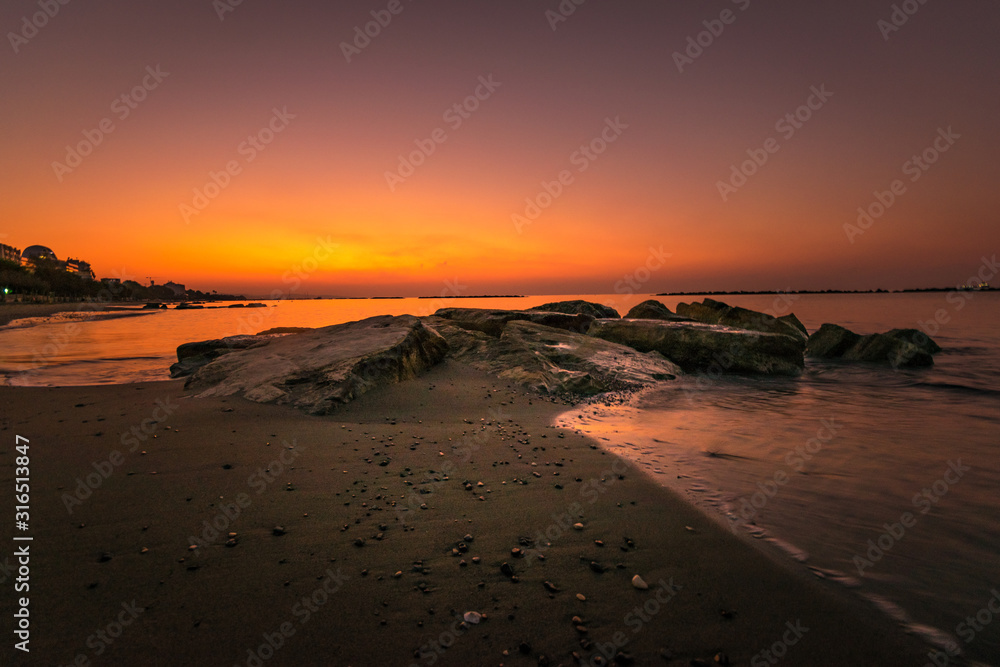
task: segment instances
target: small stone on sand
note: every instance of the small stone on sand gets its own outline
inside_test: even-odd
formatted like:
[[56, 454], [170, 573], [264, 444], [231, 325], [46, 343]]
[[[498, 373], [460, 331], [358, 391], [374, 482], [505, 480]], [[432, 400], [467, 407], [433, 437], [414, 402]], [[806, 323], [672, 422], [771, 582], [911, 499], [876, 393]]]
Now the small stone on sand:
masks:
[[649, 586], [639, 575], [635, 575], [631, 581], [633, 587], [640, 590], [648, 590]]

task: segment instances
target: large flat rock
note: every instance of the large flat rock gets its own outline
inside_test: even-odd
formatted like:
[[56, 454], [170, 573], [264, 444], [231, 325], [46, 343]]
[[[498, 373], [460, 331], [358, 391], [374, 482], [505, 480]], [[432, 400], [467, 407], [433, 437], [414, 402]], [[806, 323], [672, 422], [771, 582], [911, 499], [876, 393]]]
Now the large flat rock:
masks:
[[591, 315], [579, 313], [567, 313], [525, 310], [479, 309], [473, 308], [443, 308], [435, 312], [434, 316], [453, 321], [456, 325], [465, 329], [480, 331], [498, 338], [509, 321], [528, 321], [547, 326], [581, 333], [585, 333], [595, 318]]
[[921, 331], [913, 329], [894, 329], [888, 332], [862, 335], [838, 325], [826, 323], [807, 340], [806, 355], [813, 358], [836, 359], [847, 361], [881, 364], [888, 364], [897, 368], [927, 367], [933, 365], [933, 355], [941, 350], [940, 346]]
[[681, 367], [686, 372], [731, 373], [793, 376], [800, 374], [804, 367], [802, 342], [789, 336], [694, 322], [690, 323], [638, 319], [626, 320], [595, 320], [589, 331], [590, 335], [634, 348], [643, 352], [658, 352]]
[[428, 328], [415, 316], [380, 316], [269, 339], [265, 344], [247, 349], [228, 352], [196, 370], [186, 382], [186, 388], [200, 391], [199, 396], [240, 395], [257, 402], [291, 404], [312, 414], [324, 414], [362, 394], [382, 386], [412, 378], [441, 360], [448, 350], [448, 344], [438, 333]]
[[170, 366], [170, 373], [172, 378], [186, 377], [192, 374], [198, 369], [224, 354], [239, 350], [250, 349], [268, 344], [272, 337], [268, 332], [256, 335], [241, 335], [212, 340], [184, 343], [177, 348], [178, 362]]
[[498, 339], [478, 331], [469, 331], [448, 320], [433, 317], [426, 319], [427, 325], [442, 334], [450, 344], [450, 355], [479, 369], [527, 386], [543, 393], [558, 395], [593, 395], [610, 391], [631, 390], [673, 379], [683, 371], [658, 353], [642, 353], [632, 348], [582, 334], [519, 320], [507, 323]]
[[793, 337], [804, 345], [808, 336], [806, 329], [793, 314], [779, 318], [765, 313], [727, 304], [710, 298], [706, 298], [700, 303], [679, 303], [676, 309], [678, 314], [706, 324], [717, 324], [742, 329], [780, 334]]

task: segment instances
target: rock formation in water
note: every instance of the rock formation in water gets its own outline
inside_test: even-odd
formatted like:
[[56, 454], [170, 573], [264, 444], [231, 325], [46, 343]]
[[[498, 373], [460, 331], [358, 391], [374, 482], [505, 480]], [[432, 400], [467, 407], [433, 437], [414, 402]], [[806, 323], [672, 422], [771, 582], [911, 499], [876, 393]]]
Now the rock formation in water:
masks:
[[679, 303], [677, 307], [678, 314], [706, 324], [718, 324], [737, 328], [791, 336], [804, 344], [808, 336], [806, 328], [793, 314], [780, 318], [764, 313], [723, 303], [706, 297], [701, 303]]
[[433, 317], [425, 319], [427, 326], [438, 331], [449, 343], [451, 356], [482, 370], [548, 394], [592, 395], [612, 391], [635, 389], [674, 379], [683, 372], [679, 367], [658, 353], [643, 353], [629, 347], [586, 335], [520, 320], [508, 321], [498, 339], [480, 332], [463, 329], [451, 321]]
[[753, 331], [710, 324], [626, 319], [621, 321], [609, 320], [596, 320], [589, 330], [590, 335], [632, 347], [643, 352], [658, 352], [681, 367], [685, 372], [762, 374], [794, 376], [800, 374], [804, 367], [802, 342], [786, 335]]
[[592, 315], [523, 310], [479, 309], [473, 308], [442, 308], [435, 312], [435, 316], [453, 321], [457, 325], [463, 328], [482, 332], [498, 338], [508, 322], [516, 320], [529, 321], [546, 326], [582, 333], [586, 333], [589, 326], [595, 319]]
[[914, 329], [894, 329], [884, 333], [861, 335], [835, 324], [826, 323], [807, 340], [806, 355], [813, 358], [840, 359], [847, 361], [888, 364], [894, 367], [924, 367], [933, 365], [933, 355], [941, 350], [940, 346], [921, 331]]

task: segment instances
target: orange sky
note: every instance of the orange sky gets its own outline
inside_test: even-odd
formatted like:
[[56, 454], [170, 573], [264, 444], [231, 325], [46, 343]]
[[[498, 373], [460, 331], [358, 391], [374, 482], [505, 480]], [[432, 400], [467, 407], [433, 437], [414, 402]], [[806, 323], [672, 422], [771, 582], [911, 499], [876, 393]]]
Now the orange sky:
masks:
[[[513, 2], [487, 8], [454, 2], [406, 4], [349, 63], [340, 45], [389, 3], [244, 3], [220, 19], [209, 2], [153, 8], [120, 1], [66, 5], [29, 39], [9, 42], [0, 76], [4, 147], [0, 155], [0, 241], [22, 248], [36, 243], [91, 262], [97, 273], [261, 295], [277, 290], [316, 295], [439, 294], [455, 280], [470, 293], [609, 293], [631, 280], [641, 291], [945, 286], [962, 281], [997, 249], [995, 161], [999, 146], [996, 27], [1000, 11], [990, 2], [928, 3], [885, 39], [879, 21], [891, 18], [892, 6], [854, 1], [821, 8], [758, 2], [586, 3], [553, 30], [545, 13], [560, 3]], [[898, 178], [902, 194], [862, 235], [844, 229]], [[680, 73], [674, 56], [725, 12], [732, 21]], [[719, 186], [750, 152], [768, 160], [724, 201]], [[823, 87], [831, 93], [792, 134], [776, 123]], [[39, 10], [35, 3], [16, 0], [0, 11], [4, 32], [25, 33], [24, 18]], [[957, 136], [925, 171], [905, 164], [949, 128]], [[515, 218], [562, 173], [561, 192], [526, 226]], [[420, 142], [434, 148], [404, 181], [386, 178]], [[195, 213], [195, 194], [230, 165], [222, 187]], [[96, 143], [100, 143], [70, 171], [66, 147]], [[602, 153], [587, 156], [579, 149], [593, 140]], [[138, 85], [143, 101], [120, 100]]]

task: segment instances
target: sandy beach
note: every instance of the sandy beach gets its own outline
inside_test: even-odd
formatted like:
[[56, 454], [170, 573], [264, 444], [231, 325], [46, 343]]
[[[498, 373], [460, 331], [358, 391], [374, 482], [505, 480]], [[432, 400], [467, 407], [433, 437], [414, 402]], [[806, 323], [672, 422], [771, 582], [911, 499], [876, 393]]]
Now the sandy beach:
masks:
[[105, 309], [104, 305], [97, 303], [81, 303], [39, 304], [0, 304], [0, 326], [4, 326], [17, 319], [33, 317], [44, 317], [63, 312], [71, 312], [80, 311], [97, 312]]
[[[580, 435], [548, 426], [564, 406], [449, 360], [419, 378], [370, 393], [325, 418], [235, 398], [193, 399], [179, 381], [102, 387], [2, 388], [2, 485], [14, 486], [15, 435], [30, 439], [30, 528], [30, 616], [30, 655], [14, 650], [10, 632], [3, 653], [16, 665], [465, 665], [608, 664], [605, 656], [624, 664], [776, 664], [801, 665], [923, 665], [927, 649], [867, 606], [827, 584], [792, 572], [722, 529], [649, 478]], [[10, 620], [16, 608], [12, 547], [5, 550], [0, 614]], [[7, 493], [4, 511], [13, 515], [12, 493]], [[649, 588], [633, 587], [636, 574]]]

